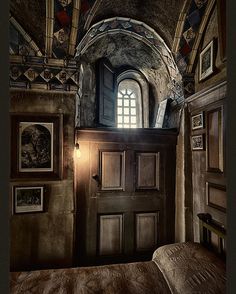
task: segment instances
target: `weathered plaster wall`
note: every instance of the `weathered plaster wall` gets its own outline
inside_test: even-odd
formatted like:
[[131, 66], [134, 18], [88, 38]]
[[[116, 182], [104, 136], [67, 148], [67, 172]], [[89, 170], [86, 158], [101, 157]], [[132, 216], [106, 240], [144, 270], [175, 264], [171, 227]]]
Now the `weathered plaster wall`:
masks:
[[[74, 165], [73, 161], [75, 96], [74, 94], [69, 94], [46, 92], [18, 91], [11, 90], [11, 106], [10, 111], [16, 113], [34, 113], [37, 118], [37, 112], [46, 113], [63, 113], [64, 120], [63, 129], [63, 136], [64, 140], [63, 147], [63, 153], [64, 157], [63, 164], [63, 179], [56, 181], [37, 181], [19, 180], [10, 182], [11, 187], [15, 186], [40, 184], [46, 186], [45, 203], [45, 211], [41, 213], [13, 214], [11, 209], [10, 214], [11, 234], [10, 238], [11, 242], [11, 270], [23, 270], [35, 268], [65, 267], [72, 265], [74, 222], [74, 193], [73, 189]], [[9, 196], [12, 202], [12, 195]]]

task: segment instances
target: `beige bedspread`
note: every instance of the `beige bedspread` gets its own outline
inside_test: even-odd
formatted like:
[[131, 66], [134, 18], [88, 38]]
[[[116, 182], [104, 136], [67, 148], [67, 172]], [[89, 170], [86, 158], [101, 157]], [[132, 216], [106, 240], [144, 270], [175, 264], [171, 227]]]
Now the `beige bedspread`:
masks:
[[170, 292], [163, 276], [153, 261], [143, 262], [123, 264], [111, 265], [94, 267], [74, 268], [69, 269], [45, 270], [28, 272], [14, 273], [11, 274], [11, 293], [18, 294], [70, 294], [74, 293], [83, 294], [98, 294], [102, 293], [107, 294], [133, 294], [137, 293], [144, 294], [158, 293], [167, 294], [172, 292]]
[[187, 242], [188, 243], [179, 243], [163, 246], [159, 248], [153, 253], [153, 261], [90, 267], [63, 269], [54, 269], [12, 273], [10, 279], [10, 294], [66, 294], [98, 294], [102, 293], [107, 294], [154, 294], [158, 293], [167, 294], [171, 293], [174, 294], [222, 294], [226, 293], [226, 282], [225, 263], [213, 254], [201, 246], [200, 244]]

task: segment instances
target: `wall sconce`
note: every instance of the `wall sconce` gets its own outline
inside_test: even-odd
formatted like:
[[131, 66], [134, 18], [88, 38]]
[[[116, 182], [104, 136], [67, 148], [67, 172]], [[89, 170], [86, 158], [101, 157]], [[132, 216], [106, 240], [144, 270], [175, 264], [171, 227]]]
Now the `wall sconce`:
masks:
[[75, 146], [75, 152], [76, 158], [80, 158], [81, 157], [81, 153], [79, 143], [76, 143]]

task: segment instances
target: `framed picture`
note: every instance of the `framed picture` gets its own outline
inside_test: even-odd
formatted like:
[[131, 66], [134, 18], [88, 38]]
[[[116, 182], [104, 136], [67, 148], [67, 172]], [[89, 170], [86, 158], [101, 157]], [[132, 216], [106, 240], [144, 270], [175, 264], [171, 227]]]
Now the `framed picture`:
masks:
[[44, 186], [17, 186], [13, 187], [13, 210], [14, 214], [22, 213], [43, 212], [44, 202]]
[[62, 175], [62, 146], [63, 142], [62, 129], [62, 114], [39, 114], [36, 113], [32, 114], [12, 114], [11, 117], [11, 178], [40, 179], [48, 180], [57, 179], [61, 179]]
[[200, 129], [204, 127], [204, 119], [203, 112], [200, 113], [196, 115], [192, 116], [191, 120], [192, 130]]
[[199, 71], [199, 79], [200, 81], [204, 79], [213, 73], [213, 55], [214, 51], [213, 50], [214, 44], [214, 40], [212, 40], [203, 50], [200, 54], [200, 59], [199, 57], [200, 62]]
[[192, 150], [204, 150], [204, 139], [203, 134], [200, 135], [192, 136]]

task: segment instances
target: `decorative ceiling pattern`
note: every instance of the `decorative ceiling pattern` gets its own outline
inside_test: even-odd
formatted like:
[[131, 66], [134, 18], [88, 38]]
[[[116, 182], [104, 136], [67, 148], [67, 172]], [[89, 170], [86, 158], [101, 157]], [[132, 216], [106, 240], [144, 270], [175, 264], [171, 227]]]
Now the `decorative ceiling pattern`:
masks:
[[[179, 69], [181, 73], [185, 74], [193, 48], [209, 0], [188, 0], [190, 4], [184, 24], [177, 52], [174, 60], [169, 49], [174, 40], [175, 32], [181, 11], [186, 0], [170, 0], [160, 1], [146, 0], [145, 5], [138, 0], [126, 0], [120, 1], [98, 0], [11, 0], [10, 4], [11, 18], [15, 20], [10, 24], [10, 54], [26, 58], [42, 56], [56, 60], [60, 63], [67, 62], [60, 69], [56, 64], [53, 72], [47, 61], [37, 60], [36, 68], [34, 63], [30, 66], [15, 65], [11, 71], [11, 82], [17, 83], [25, 79], [25, 83], [42, 83], [50, 88], [53, 84], [63, 85], [77, 83], [77, 80], [73, 78], [68, 65], [70, 61], [74, 63], [75, 49], [78, 44], [76, 57], [81, 55], [88, 47], [105, 34], [113, 35], [118, 32], [131, 36], [147, 45], [158, 53], [168, 69], [170, 77], [174, 81]], [[60, 72], [63, 68], [66, 72]], [[41, 63], [41, 68], [37, 64]]]
[[78, 87], [78, 74], [77, 65], [76, 61], [70, 61], [69, 64], [66, 60], [52, 59], [47, 59], [43, 57], [21, 56], [11, 56], [10, 59], [10, 87], [23, 88], [43, 89], [52, 90], [77, 91]]
[[193, 47], [195, 39], [196, 39], [198, 30], [204, 14], [208, 1], [209, 0], [192, 0], [190, 4], [189, 10], [188, 10], [186, 19], [185, 19], [182, 36], [180, 40], [178, 52], [176, 56], [176, 61], [179, 69], [181, 73], [185, 73], [187, 66], [189, 62], [189, 57]]
[[99, 38], [100, 38], [106, 34], [115, 34], [123, 32], [145, 43], [149, 46], [154, 50], [156, 50], [158, 54], [163, 61], [166, 66], [168, 71], [171, 78], [175, 79], [178, 75], [178, 69], [176, 65], [171, 52], [167, 46], [162, 38], [151, 28], [142, 22], [127, 18], [116, 17], [116, 18], [107, 19], [100, 22], [92, 26], [77, 47], [77, 51], [76, 56], [77, 58], [85, 52], [89, 46], [90, 46]]
[[72, 22], [72, 18], [73, 4], [72, 0], [55, 0], [54, 5], [54, 23], [53, 44], [53, 53], [55, 57], [59, 58], [63, 58], [67, 56], [69, 47], [70, 31]]

